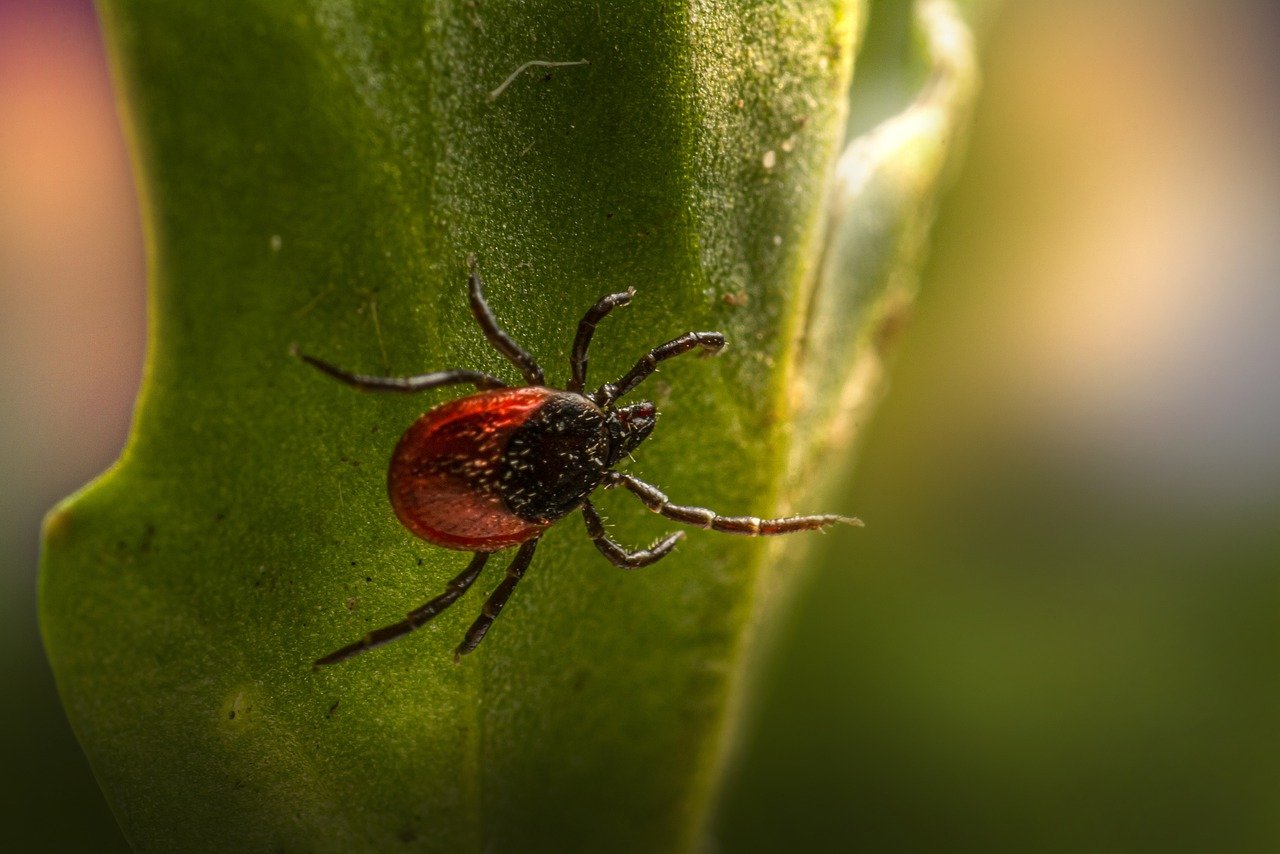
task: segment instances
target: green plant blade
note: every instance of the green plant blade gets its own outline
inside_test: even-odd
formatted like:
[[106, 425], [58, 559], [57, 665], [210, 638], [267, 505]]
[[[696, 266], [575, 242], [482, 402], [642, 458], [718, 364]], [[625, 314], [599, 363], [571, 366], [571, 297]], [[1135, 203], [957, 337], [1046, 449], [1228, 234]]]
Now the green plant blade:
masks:
[[[913, 5], [913, 26], [919, 45], [922, 83], [918, 94], [906, 108], [848, 144], [837, 165], [829, 207], [822, 261], [805, 294], [804, 320], [793, 366], [791, 417], [795, 426], [788, 480], [799, 491], [819, 477], [826, 460], [852, 443], [858, 426], [868, 419], [883, 383], [885, 354], [906, 321], [917, 285], [917, 271], [925, 252], [938, 189], [961, 144], [976, 86], [973, 39], [964, 18], [952, 3], [927, 0]], [[969, 4], [972, 15], [980, 4]]]
[[[112, 0], [103, 7], [142, 179], [151, 260], [151, 339], [145, 384], [129, 446], [117, 467], [49, 514], [41, 579], [41, 626], [67, 712], [126, 835], [141, 850], [669, 850], [694, 846], [710, 795], [727, 714], [769, 553], [762, 542], [694, 532], [669, 559], [643, 572], [621, 573], [596, 554], [576, 517], [547, 534], [526, 579], [479, 651], [455, 666], [449, 654], [481, 604], [478, 591], [409, 638], [318, 673], [309, 662], [432, 598], [468, 557], [425, 545], [401, 528], [385, 502], [384, 468], [400, 432], [447, 391], [407, 398], [360, 395], [288, 357], [290, 343], [356, 371], [401, 374], [464, 366], [517, 380], [518, 374], [485, 344], [466, 310], [464, 257], [478, 253], [498, 317], [560, 384], [577, 318], [602, 293], [636, 286], [637, 300], [601, 325], [590, 368], [595, 382], [618, 376], [645, 350], [688, 329], [721, 329], [732, 344], [717, 360], [676, 359], [644, 387], [664, 416], [629, 468], [683, 502], [766, 515], [776, 511], [791, 457], [787, 381], [825, 238], [825, 200], [840, 138], [861, 4], [692, 3], [679, 5], [524, 2], [499, 11], [461, 0], [424, 5], [300, 0], [232, 4]], [[668, 528], [626, 495], [608, 493], [598, 501], [620, 541], [640, 545]], [[505, 558], [498, 556], [476, 587], [496, 587]], [[590, 64], [528, 68], [490, 96], [529, 60]], [[854, 305], [849, 329], [867, 325]]]

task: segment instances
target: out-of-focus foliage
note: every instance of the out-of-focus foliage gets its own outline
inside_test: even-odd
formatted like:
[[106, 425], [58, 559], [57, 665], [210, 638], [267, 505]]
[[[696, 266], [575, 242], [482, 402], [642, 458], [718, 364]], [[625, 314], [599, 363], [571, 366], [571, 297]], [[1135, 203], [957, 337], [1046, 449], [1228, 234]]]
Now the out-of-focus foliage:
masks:
[[[1280, 16], [1273, 4], [1024, 0], [1006, 5], [984, 52], [984, 83], [964, 174], [942, 208], [920, 299], [843, 510], [862, 513], [869, 527], [851, 542], [824, 542], [819, 574], [804, 593], [764, 680], [767, 689], [716, 830], [723, 851], [1275, 851], [1280, 845], [1275, 794], [1280, 771], [1280, 526], [1280, 206], [1280, 68], [1273, 49]], [[874, 15], [864, 52], [896, 32], [877, 29]]]

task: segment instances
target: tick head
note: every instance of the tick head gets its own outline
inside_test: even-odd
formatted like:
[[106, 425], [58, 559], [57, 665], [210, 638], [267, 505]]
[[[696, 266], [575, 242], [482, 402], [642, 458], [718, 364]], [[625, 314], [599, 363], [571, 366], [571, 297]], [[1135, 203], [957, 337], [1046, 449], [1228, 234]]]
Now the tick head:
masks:
[[655, 427], [657, 414], [655, 405], [649, 401], [643, 401], [610, 411], [608, 419], [608, 427], [610, 434], [610, 454], [608, 464], [611, 468], [632, 451], [648, 437]]

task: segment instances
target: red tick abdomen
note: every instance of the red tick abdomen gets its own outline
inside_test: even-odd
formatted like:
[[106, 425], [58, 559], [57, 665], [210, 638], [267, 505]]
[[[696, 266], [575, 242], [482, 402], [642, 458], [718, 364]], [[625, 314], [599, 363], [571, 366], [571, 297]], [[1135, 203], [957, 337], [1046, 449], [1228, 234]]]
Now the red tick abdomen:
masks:
[[505, 448], [513, 432], [558, 392], [540, 386], [482, 392], [447, 402], [423, 414], [403, 435], [393, 454], [388, 473], [388, 492], [392, 506], [402, 523], [416, 535], [432, 543], [449, 549], [484, 552], [495, 551], [525, 542], [542, 532], [550, 523], [531, 522], [512, 514], [499, 495], [497, 480]]

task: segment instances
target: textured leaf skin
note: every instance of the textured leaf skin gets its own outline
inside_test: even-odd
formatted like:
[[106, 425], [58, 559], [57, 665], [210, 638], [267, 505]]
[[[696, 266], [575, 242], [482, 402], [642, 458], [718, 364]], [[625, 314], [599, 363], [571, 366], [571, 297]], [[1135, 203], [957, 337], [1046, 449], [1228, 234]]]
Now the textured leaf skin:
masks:
[[[772, 553], [762, 543], [694, 531], [669, 560], [632, 574], [606, 564], [572, 517], [548, 533], [528, 575], [480, 650], [456, 666], [449, 654], [481, 604], [476, 592], [410, 638], [315, 674], [309, 662], [431, 598], [468, 560], [409, 536], [386, 505], [383, 468], [401, 431], [448, 391], [411, 398], [359, 395], [288, 357], [290, 344], [361, 372], [405, 374], [454, 366], [518, 377], [484, 342], [466, 310], [464, 256], [478, 253], [496, 312], [560, 384], [577, 317], [602, 293], [636, 286], [637, 300], [601, 325], [591, 364], [596, 382], [618, 375], [644, 350], [689, 329], [723, 330], [731, 345], [717, 360], [677, 359], [644, 387], [663, 417], [629, 468], [681, 501], [764, 515], [778, 511], [792, 452], [790, 375], [826, 235], [826, 198], [837, 153], [861, 7], [857, 2], [433, 3], [107, 1], [103, 8], [144, 195], [151, 267], [151, 336], [147, 373], [129, 447], [116, 467], [49, 514], [41, 582], [41, 626], [67, 712], [126, 835], [139, 850], [677, 850], [695, 847], [709, 802], [749, 630], [764, 610], [760, 576]], [[625, 494], [600, 496], [619, 540], [639, 546], [668, 528]], [[494, 101], [487, 94], [529, 59], [590, 61], [590, 65], [526, 71]], [[476, 586], [487, 591], [502, 577], [499, 557]]]

